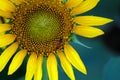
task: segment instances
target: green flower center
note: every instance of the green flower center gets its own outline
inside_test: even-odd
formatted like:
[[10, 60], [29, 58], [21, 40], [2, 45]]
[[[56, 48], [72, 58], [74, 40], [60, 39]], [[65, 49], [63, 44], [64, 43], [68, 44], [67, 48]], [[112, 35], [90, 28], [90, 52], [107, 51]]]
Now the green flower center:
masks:
[[28, 27], [30, 27], [29, 32], [31, 37], [35, 39], [39, 40], [43, 42], [44, 40], [44, 42], [54, 39], [60, 31], [60, 21], [58, 15], [56, 15], [50, 12], [42, 11], [38, 11], [40, 12], [37, 12], [30, 16], [30, 18], [27, 22]]
[[52, 2], [44, 0], [38, 1], [40, 0], [37, 0], [33, 1], [29, 1], [31, 2], [21, 4], [13, 15], [12, 21], [13, 19], [12, 26], [12, 30], [13, 34], [17, 35], [17, 40], [23, 49], [27, 49], [30, 52], [37, 52], [35, 53], [40, 54], [49, 55], [51, 53], [55, 52], [58, 49], [62, 49], [66, 41], [68, 41], [70, 35], [72, 30], [72, 21], [71, 16], [69, 12], [66, 8], [62, 6], [62, 4], [54, 2], [54, 1]]

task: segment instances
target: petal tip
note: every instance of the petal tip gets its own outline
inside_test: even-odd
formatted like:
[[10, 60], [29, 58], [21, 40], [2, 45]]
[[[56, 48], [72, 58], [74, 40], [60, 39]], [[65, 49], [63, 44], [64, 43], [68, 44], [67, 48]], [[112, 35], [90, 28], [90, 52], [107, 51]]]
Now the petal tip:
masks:
[[87, 71], [86, 68], [85, 68], [82, 73], [85, 75], [87, 75]]
[[8, 75], [12, 75], [13, 74], [9, 69], [8, 74]]
[[108, 23], [113, 22], [115, 20], [111, 19], [108, 19]]
[[82, 73], [85, 75], [87, 75], [87, 71], [85, 65], [83, 64], [82, 66], [84, 67], [75, 68], [77, 69]]

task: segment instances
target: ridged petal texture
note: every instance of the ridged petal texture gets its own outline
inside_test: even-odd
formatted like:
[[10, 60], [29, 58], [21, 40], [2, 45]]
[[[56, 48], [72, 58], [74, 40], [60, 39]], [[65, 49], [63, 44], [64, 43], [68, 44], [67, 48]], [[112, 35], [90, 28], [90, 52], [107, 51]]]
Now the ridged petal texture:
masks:
[[70, 63], [67, 59], [65, 55], [64, 56], [63, 52], [59, 51], [57, 53], [60, 60], [61, 65], [63, 69], [68, 76], [71, 80], [75, 80], [74, 72], [73, 71], [72, 67]]
[[11, 29], [9, 24], [0, 24], [0, 33], [3, 32], [7, 31]]
[[37, 57], [36, 53], [31, 53], [31, 54], [28, 60], [26, 72], [25, 80], [32, 80], [33, 77], [36, 70], [37, 62]]
[[9, 0], [0, 0], [0, 10], [2, 10], [8, 12], [14, 12], [16, 8], [15, 7]]
[[105, 33], [101, 30], [93, 27], [87, 26], [78, 26], [73, 28], [73, 32], [74, 32], [79, 35], [85, 37], [89, 38], [93, 38], [103, 34]]
[[11, 13], [4, 11], [0, 10], [0, 16], [7, 18], [11, 18], [12, 14], [11, 16]]
[[43, 55], [40, 55], [37, 60], [37, 66], [34, 76], [34, 80], [42, 80], [42, 67], [43, 59]]
[[16, 36], [11, 34], [7, 34], [0, 37], [0, 47], [2, 47], [6, 46], [10, 44], [15, 40]]
[[[74, 8], [71, 12], [72, 15], [77, 14], [81, 14], [88, 11], [92, 9], [98, 4], [99, 0], [84, 0], [80, 5]], [[75, 1], [77, 0], [73, 0]]]
[[82, 61], [80, 57], [77, 52], [76, 52], [72, 46], [67, 43], [64, 45], [64, 48], [65, 54], [70, 63], [78, 70], [84, 74], [88, 74], [87, 73], [85, 66]]
[[74, 20], [73, 21], [81, 25], [94, 26], [100, 26], [108, 23], [113, 21], [113, 20], [106, 18], [95, 16], [81, 16], [74, 18]]
[[9, 67], [8, 75], [10, 75], [14, 73], [21, 65], [22, 64], [25, 57], [27, 53], [27, 50], [20, 50], [14, 57]]
[[48, 69], [49, 80], [58, 80], [58, 75], [57, 62], [55, 55], [52, 53], [48, 56], [47, 63], [47, 71]]
[[10, 59], [16, 51], [18, 47], [18, 43], [16, 43], [18, 42], [14, 43], [6, 49], [4, 50], [0, 56], [0, 73], [2, 71]]

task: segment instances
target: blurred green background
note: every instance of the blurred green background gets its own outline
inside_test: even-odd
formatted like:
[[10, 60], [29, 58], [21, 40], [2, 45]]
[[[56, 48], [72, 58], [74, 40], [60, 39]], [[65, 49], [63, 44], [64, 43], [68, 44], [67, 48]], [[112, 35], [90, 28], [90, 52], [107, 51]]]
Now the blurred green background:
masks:
[[[88, 12], [82, 15], [93, 15], [105, 17], [110, 18], [114, 20], [115, 21], [111, 23], [102, 27], [98, 27], [104, 30], [106, 32], [105, 35], [93, 39], [89, 39], [78, 36], [77, 37], [79, 41], [90, 47], [93, 47], [90, 49], [86, 48], [78, 44], [72, 43], [71, 43], [74, 47], [77, 50], [86, 66], [88, 73], [87, 75], [84, 75], [79, 72], [74, 68], [73, 68], [75, 72], [76, 80], [120, 80], [120, 0], [100, 0], [100, 2], [95, 8]], [[8, 77], [7, 73], [9, 62], [8, 64], [4, 70], [0, 73], [0, 80], [24, 80], [24, 78], [26, 67], [26, 62], [25, 60], [23, 64], [13, 75], [9, 76]], [[65, 74], [61, 68], [60, 66], [58, 67], [59, 71], [59, 80], [69, 80], [69, 79]], [[0, 52], [2, 52], [2, 49], [0, 49]]]

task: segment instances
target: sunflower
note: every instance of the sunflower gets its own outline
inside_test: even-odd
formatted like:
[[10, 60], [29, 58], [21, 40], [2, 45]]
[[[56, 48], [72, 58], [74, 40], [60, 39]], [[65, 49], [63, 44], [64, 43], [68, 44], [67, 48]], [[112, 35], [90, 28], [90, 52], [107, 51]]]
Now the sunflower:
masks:
[[9, 75], [11, 75], [20, 67], [24, 60], [27, 55], [29, 57], [28, 58], [26, 70], [25, 80], [32, 80], [33, 76], [35, 80], [41, 80], [42, 78], [43, 73], [42, 69], [43, 61], [44, 58], [47, 58], [46, 64], [48, 76], [49, 76], [49, 80], [58, 80], [58, 71], [57, 67], [58, 65], [57, 60], [59, 59], [61, 66], [66, 74], [71, 80], [75, 80], [74, 73], [72, 66], [73, 66], [79, 71], [84, 74], [87, 74], [86, 68], [79, 55], [76, 51], [69, 43], [72, 39], [72, 34], [76, 34], [87, 38], [92, 38], [103, 34], [105, 33], [101, 30], [94, 27], [96, 26], [100, 26], [113, 21], [111, 19], [95, 16], [80, 16], [77, 14], [81, 14], [90, 10], [96, 6], [99, 1], [100, 0], [67, 0], [66, 2], [61, 0], [0, 0], [0, 16], [4, 18], [4, 23], [0, 23], [0, 46], [3, 50], [3, 51], [0, 56], [0, 70], [1, 72], [12, 57], [14, 57], [13, 58], [9, 67], [8, 74]]

